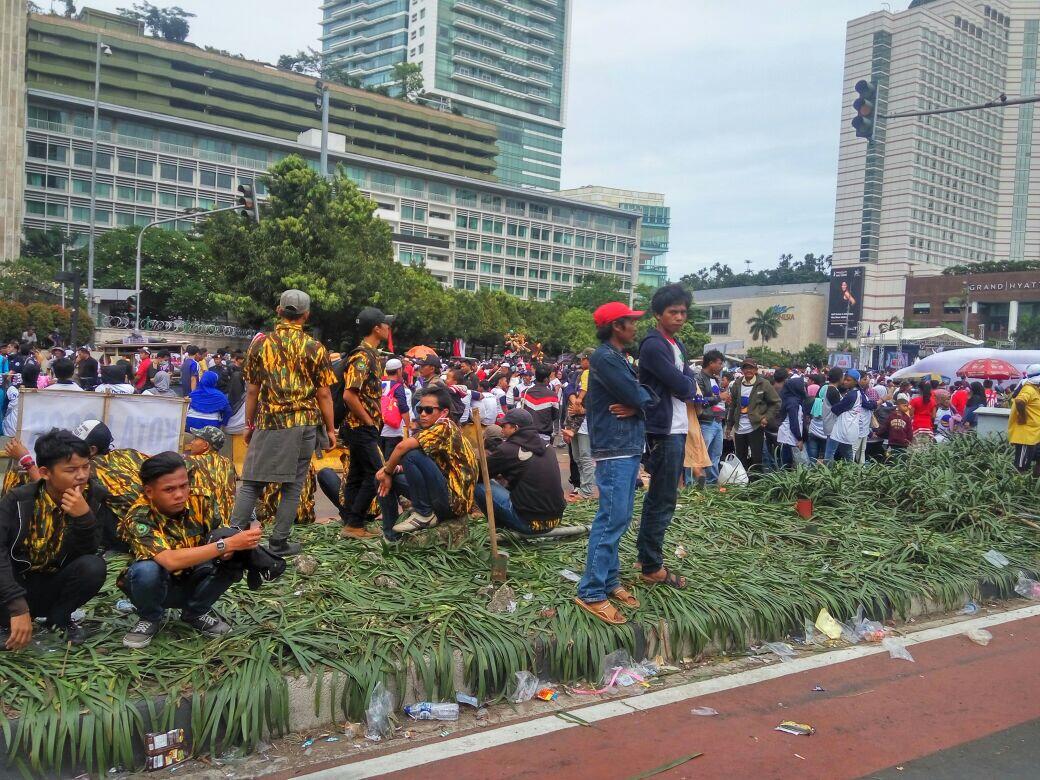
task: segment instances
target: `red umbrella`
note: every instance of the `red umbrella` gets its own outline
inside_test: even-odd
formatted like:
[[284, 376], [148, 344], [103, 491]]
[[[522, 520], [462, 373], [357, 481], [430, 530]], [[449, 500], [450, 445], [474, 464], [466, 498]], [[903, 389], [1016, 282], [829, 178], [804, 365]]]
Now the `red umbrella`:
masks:
[[957, 375], [965, 378], [1001, 380], [1019, 379], [1024, 375], [1015, 366], [1004, 360], [988, 358], [986, 359], [977, 359], [970, 361], [957, 370]]

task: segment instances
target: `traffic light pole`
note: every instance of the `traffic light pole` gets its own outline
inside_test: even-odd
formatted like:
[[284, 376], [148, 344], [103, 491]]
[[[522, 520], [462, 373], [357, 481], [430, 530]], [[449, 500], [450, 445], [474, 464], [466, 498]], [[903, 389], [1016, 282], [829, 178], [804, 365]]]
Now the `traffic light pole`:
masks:
[[922, 111], [906, 112], [885, 115], [879, 118], [886, 120], [945, 114], [995, 108], [1002, 108], [1008, 106], [1028, 104], [1040, 102], [1040, 95], [1030, 97], [1009, 99], [1004, 96], [999, 99], [980, 104]]
[[135, 322], [134, 331], [139, 333], [140, 327], [141, 301], [141, 283], [142, 249], [143, 237], [147, 229], [159, 225], [179, 221], [192, 216], [208, 216], [219, 213], [239, 210], [242, 206], [236, 205], [207, 211], [202, 214], [176, 216], [153, 221], [142, 227], [137, 240], [135, 262]]

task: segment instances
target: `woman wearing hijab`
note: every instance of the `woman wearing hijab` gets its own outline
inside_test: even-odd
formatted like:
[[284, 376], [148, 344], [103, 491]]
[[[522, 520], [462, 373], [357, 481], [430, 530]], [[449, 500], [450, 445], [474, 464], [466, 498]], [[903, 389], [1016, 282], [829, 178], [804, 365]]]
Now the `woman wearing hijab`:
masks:
[[977, 424], [976, 411], [979, 407], [988, 407], [988, 395], [984, 386], [981, 382], [976, 381], [971, 383], [970, 388], [970, 395], [966, 403], [963, 419], [964, 426], [969, 429], [975, 429]]
[[202, 375], [195, 390], [190, 393], [190, 400], [186, 422], [186, 430], [199, 429], [208, 426], [225, 427], [233, 412], [230, 403], [226, 395], [216, 388], [219, 378], [216, 372], [206, 371]]
[[134, 394], [134, 386], [128, 382], [125, 369], [118, 364], [101, 367], [101, 383], [95, 388], [95, 392], [103, 393], [108, 392], [115, 394]]
[[156, 372], [152, 379], [152, 383], [153, 387], [143, 392], [142, 395], [150, 395], [168, 397], [181, 397], [170, 388], [171, 377], [168, 371], [161, 370]]
[[797, 465], [808, 465], [808, 459], [805, 449], [805, 443], [808, 433], [805, 423], [805, 409], [809, 399], [803, 378], [793, 377], [785, 381], [780, 394], [781, 407], [780, 411], [781, 422], [776, 439], [781, 446], [781, 459], [783, 467], [788, 468]]

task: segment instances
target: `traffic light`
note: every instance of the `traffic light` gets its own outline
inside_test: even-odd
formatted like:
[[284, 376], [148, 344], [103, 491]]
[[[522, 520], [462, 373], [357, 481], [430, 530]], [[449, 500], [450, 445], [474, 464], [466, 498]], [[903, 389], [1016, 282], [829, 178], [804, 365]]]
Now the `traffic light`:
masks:
[[137, 305], [136, 296], [128, 296], [125, 302], [128, 315], [133, 316], [136, 312]]
[[237, 189], [239, 194], [237, 198], [237, 205], [241, 210], [243, 216], [259, 224], [260, 220], [258, 206], [255, 199], [254, 190], [252, 185], [244, 184], [240, 184]]
[[869, 139], [873, 139], [875, 120], [875, 107], [877, 96], [877, 90], [874, 84], [865, 80], [861, 80], [855, 84], [855, 89], [859, 96], [853, 103], [853, 107], [856, 112], [856, 116], [851, 123], [855, 129], [857, 137]]

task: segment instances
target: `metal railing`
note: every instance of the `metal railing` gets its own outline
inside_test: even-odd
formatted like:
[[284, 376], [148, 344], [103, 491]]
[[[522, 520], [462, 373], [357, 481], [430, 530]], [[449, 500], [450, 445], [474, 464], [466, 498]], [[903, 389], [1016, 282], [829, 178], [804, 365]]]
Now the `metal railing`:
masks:
[[[145, 331], [175, 334], [206, 335], [245, 338], [252, 338], [256, 333], [256, 329], [244, 328], [227, 324], [186, 320], [181, 318], [166, 320], [147, 317], [141, 319], [140, 330]], [[101, 316], [98, 323], [99, 327], [133, 330], [135, 325], [133, 318], [128, 316]]]

